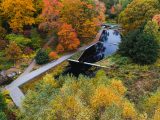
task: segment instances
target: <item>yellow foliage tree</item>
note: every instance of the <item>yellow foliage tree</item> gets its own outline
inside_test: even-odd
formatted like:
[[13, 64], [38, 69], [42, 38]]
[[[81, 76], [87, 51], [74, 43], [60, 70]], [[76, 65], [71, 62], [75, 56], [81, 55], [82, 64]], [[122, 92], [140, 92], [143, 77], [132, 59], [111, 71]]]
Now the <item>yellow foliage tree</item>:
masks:
[[[96, 119], [103, 120], [111, 120], [115, 119], [116, 120], [121, 120], [126, 119], [132, 120], [136, 119], [137, 115], [136, 111], [133, 104], [130, 103], [124, 96], [125, 92], [125, 88], [121, 82], [117, 80], [112, 80], [108, 81], [107, 77], [103, 76], [103, 72], [99, 72], [98, 77], [94, 78], [87, 78], [84, 76], [79, 76], [79, 78], [77, 78], [69, 76], [62, 76], [56, 81], [64, 81], [63, 85], [61, 87], [51, 90], [53, 91], [48, 92], [49, 88], [48, 86], [42, 86], [40, 85], [37, 90], [39, 90], [36, 98], [35, 99], [34, 95], [32, 99], [31, 94], [28, 94], [23, 104], [24, 114], [24, 118], [31, 119], [35, 119], [38, 115], [38, 119], [49, 119], [58, 120], [56, 119], [65, 120], [92, 120]], [[51, 76], [47, 76], [46, 81], [51, 82], [50, 80], [54, 80]], [[46, 98], [40, 99], [38, 98], [42, 98], [42, 96], [46, 96], [50, 97], [51, 96], [52, 97], [48, 99]], [[36, 105], [28, 101], [36, 101]], [[46, 103], [46, 105], [42, 105], [42, 103]], [[33, 114], [34, 112], [34, 115], [30, 115], [30, 113]], [[31, 109], [33, 110], [27, 110], [29, 109], [27, 108]], [[46, 115], [46, 118], [43, 117]], [[47, 80], [50, 79], [49, 81]], [[29, 111], [34, 111], [32, 112]]]
[[136, 119], [136, 111], [133, 104], [132, 105], [129, 101], [125, 101], [123, 105], [123, 111], [122, 115], [124, 119], [129, 119], [133, 120]]
[[155, 109], [159, 104], [160, 106], [160, 91], [158, 91], [149, 98], [147, 100], [145, 104], [146, 108], [146, 110], [149, 114], [153, 114], [153, 111], [155, 111]]
[[123, 12], [122, 11], [119, 17], [119, 22], [121, 23], [125, 30], [125, 32], [128, 32], [138, 28], [142, 25], [147, 21], [152, 19], [154, 15], [158, 14], [159, 12], [159, 4], [160, 4], [158, 0], [133, 0], [127, 7]]
[[78, 114], [79, 113], [81, 108], [80, 105], [77, 100], [74, 96], [68, 96], [62, 95], [60, 96], [56, 96], [52, 103], [53, 111], [56, 117], [56, 119], [66, 119], [70, 120], [71, 119], [75, 119]]
[[33, 16], [35, 11], [36, 11], [34, 7], [33, 7], [34, 5], [32, 1], [33, 0], [4, 0], [1, 4], [1, 8], [2, 14], [6, 20], [7, 20], [9, 24], [11, 29], [15, 31], [22, 31], [24, 26], [27, 25], [31, 25], [35, 23], [35, 20]]
[[113, 104], [119, 105], [121, 104], [121, 100], [122, 100], [121, 96], [118, 96], [111, 88], [103, 87], [103, 86], [96, 89], [94, 94], [92, 98], [91, 99], [91, 103], [93, 107], [98, 108], [104, 108]]
[[153, 120], [160, 120], [160, 104], [155, 111], [155, 114]]
[[82, 28], [84, 29], [79, 29], [78, 34], [79, 34], [79, 38], [84, 42], [88, 42], [92, 39], [93, 41], [97, 32], [97, 24], [95, 24], [97, 20], [98, 19], [94, 19], [92, 20], [87, 20], [82, 24]]
[[52, 85], [55, 89], [58, 85], [53, 76], [54, 75], [49, 74], [45, 75], [45, 77], [43, 79], [43, 81], [47, 84], [49, 84]]
[[126, 91], [126, 89], [123, 84], [122, 81], [112, 80], [111, 83], [111, 88], [117, 91], [120, 95], [124, 95]]

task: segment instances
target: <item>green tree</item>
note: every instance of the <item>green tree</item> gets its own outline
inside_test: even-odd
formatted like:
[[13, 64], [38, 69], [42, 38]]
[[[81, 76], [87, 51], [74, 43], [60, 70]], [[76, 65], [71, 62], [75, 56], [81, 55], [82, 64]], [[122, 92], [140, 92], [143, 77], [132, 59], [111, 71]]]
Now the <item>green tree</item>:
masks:
[[31, 42], [31, 39], [27, 38], [26, 39], [23, 35], [9, 34], [7, 35], [6, 35], [5, 39], [6, 39], [10, 42], [14, 42], [18, 45], [22, 47], [26, 46], [27, 45]]
[[154, 37], [155, 39], [159, 44], [160, 46], [160, 34], [159, 30], [160, 28], [157, 22], [153, 21], [148, 21], [146, 25], [145, 26], [144, 31], [145, 33], [150, 35]]
[[0, 25], [0, 39], [4, 39], [6, 35], [7, 31], [2, 27]]
[[121, 43], [120, 46], [120, 53], [125, 56], [131, 57], [133, 60], [135, 62], [139, 64], [151, 64], [155, 62], [157, 60], [158, 56], [158, 44], [154, 38], [153, 36], [147, 34], [140, 31], [140, 30], [137, 30], [133, 31], [129, 33], [123, 38]]
[[7, 120], [7, 117], [5, 113], [3, 112], [6, 111], [7, 107], [7, 105], [4, 97], [2, 93], [0, 91], [0, 120]]
[[31, 43], [30, 43], [32, 48], [37, 49], [41, 47], [42, 40], [36, 29], [32, 29], [31, 34]]
[[47, 63], [49, 61], [49, 57], [46, 51], [42, 50], [38, 51], [38, 52], [35, 58], [36, 62], [36, 63], [41, 65]]
[[110, 7], [118, 3], [119, 0], [102, 0], [100, 1], [104, 2], [107, 9], [108, 9], [112, 8]]
[[7, 117], [5, 113], [1, 111], [0, 112], [0, 120], [7, 120]]
[[127, 6], [127, 5], [133, 1], [134, 0], [119, 0], [119, 4], [123, 5], [122, 6], [123, 11]]
[[7, 105], [4, 98], [3, 94], [0, 92], [0, 111], [4, 111], [7, 107]]

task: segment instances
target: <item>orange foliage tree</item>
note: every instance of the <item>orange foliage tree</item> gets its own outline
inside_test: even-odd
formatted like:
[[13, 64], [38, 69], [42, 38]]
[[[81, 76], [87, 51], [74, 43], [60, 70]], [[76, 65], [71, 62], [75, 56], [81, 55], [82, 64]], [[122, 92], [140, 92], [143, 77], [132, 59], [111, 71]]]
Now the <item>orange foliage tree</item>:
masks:
[[63, 53], [64, 51], [64, 49], [62, 45], [60, 44], [59, 43], [56, 49], [57, 52], [59, 53]]
[[55, 52], [53, 51], [49, 53], [49, 56], [51, 60], [54, 60], [59, 58], [58, 54]]
[[[80, 42], [79, 41], [83, 42], [84, 43], [89, 42], [95, 38], [96, 34], [98, 31], [98, 27], [105, 19], [105, 14], [104, 16], [105, 10], [105, 5], [101, 2], [98, 0], [52, 0], [43, 0], [44, 5], [42, 9], [42, 13], [40, 17], [42, 20], [41, 24], [39, 26], [40, 29], [44, 31], [48, 31], [55, 32], [59, 31], [58, 35], [59, 39], [59, 43], [57, 47], [57, 52], [62, 52], [66, 50], [71, 50], [75, 49], [79, 46]], [[64, 36], [64, 32], [66, 34], [71, 36]], [[65, 28], [63, 27], [67, 27], [66, 31], [64, 30]], [[69, 31], [73, 31], [74, 28], [74, 32], [67, 32]], [[69, 38], [73, 38], [71, 40], [67, 39]], [[68, 24], [69, 26], [66, 25]]]
[[61, 14], [61, 21], [64, 23], [71, 24], [72, 26], [76, 31], [79, 39], [84, 42], [85, 41], [90, 41], [94, 39], [98, 29], [97, 29], [100, 24], [101, 23], [103, 22], [105, 17], [104, 16], [105, 6], [103, 6], [103, 4], [97, 0], [93, 1], [85, 0], [87, 1], [81, 0], [64, 0], [63, 2], [62, 0], [63, 8], [60, 14]]
[[78, 38], [77, 39], [77, 35], [75, 31], [72, 27], [71, 25], [64, 23], [60, 28], [59, 33], [58, 31], [59, 41], [59, 45], [60, 45], [65, 49], [63, 50], [70, 51], [76, 49], [80, 44], [80, 42]]

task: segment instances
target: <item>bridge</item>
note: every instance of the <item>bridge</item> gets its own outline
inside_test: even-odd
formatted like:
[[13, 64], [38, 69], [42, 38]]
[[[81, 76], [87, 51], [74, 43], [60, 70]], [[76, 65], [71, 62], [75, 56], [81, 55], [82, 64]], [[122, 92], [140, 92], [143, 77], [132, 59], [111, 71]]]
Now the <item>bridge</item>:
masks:
[[[24, 75], [23, 74], [18, 78], [12, 82], [12, 83], [5, 87], [9, 92], [9, 94], [16, 106], [21, 108], [22, 102], [25, 96], [21, 90], [20, 87], [21, 86], [26, 83], [30, 82], [31, 81], [35, 78], [51, 69], [56, 66], [60, 64], [66, 60], [68, 59], [75, 54], [80, 51], [85, 50], [91, 46], [93, 46], [99, 39], [102, 33], [103, 29], [101, 30], [100, 30], [95, 39], [91, 44], [80, 48], [75, 52], [73, 52], [63, 56], [57, 60], [51, 62], [41, 67], [40, 68], [29, 73]], [[85, 64], [87, 64], [86, 62]]]

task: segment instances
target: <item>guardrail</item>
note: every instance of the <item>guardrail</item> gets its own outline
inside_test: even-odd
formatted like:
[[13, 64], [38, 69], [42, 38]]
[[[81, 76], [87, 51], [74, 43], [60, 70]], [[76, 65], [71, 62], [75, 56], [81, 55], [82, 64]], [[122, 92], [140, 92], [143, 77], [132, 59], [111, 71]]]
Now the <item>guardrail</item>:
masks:
[[108, 68], [105, 66], [103, 66], [96, 64], [85, 62], [81, 62], [77, 60], [69, 59], [68, 60], [69, 62], [73, 62], [86, 65], [98, 67], [104, 68]]

